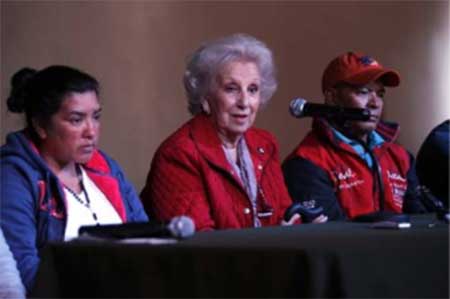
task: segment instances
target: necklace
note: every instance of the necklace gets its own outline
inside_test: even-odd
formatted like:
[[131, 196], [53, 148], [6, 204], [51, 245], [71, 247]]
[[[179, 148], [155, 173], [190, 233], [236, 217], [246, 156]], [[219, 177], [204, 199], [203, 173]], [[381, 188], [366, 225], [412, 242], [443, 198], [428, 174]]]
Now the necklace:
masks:
[[70, 192], [77, 201], [89, 210], [92, 214], [92, 216], [97, 225], [98, 223], [99, 225], [97, 214], [93, 211], [91, 206], [89, 197], [84, 185], [82, 177], [81, 170], [79, 166], [78, 165], [76, 169], [77, 171], [77, 175], [81, 189], [85, 197], [86, 201], [84, 201], [71, 189], [65, 185], [64, 186], [65, 189]]

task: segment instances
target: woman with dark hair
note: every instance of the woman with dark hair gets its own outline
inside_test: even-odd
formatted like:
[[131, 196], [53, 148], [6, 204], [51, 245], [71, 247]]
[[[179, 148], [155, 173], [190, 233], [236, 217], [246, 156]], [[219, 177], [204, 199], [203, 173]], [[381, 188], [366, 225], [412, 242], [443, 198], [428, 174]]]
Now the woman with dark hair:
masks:
[[10, 112], [25, 113], [26, 127], [22, 131], [10, 133], [0, 151], [1, 178], [0, 182], [1, 198], [1, 226], [6, 239], [17, 262], [22, 279], [28, 291], [32, 288], [39, 261], [39, 251], [47, 242], [69, 240], [77, 236], [79, 227], [83, 225], [109, 224], [148, 220], [134, 189], [126, 179], [119, 165], [103, 152], [97, 149], [100, 126], [101, 107], [99, 101], [99, 86], [97, 80], [85, 73], [67, 66], [51, 66], [40, 71], [25, 68], [17, 72], [11, 79], [12, 90], [7, 102]]
[[148, 214], [161, 220], [168, 220], [177, 215], [188, 215], [193, 219], [197, 230], [255, 227], [294, 223], [298, 218], [298, 214], [288, 222], [283, 222], [283, 213], [292, 203], [285, 186], [279, 161], [279, 154], [277, 142], [269, 132], [252, 127], [260, 107], [266, 106], [276, 89], [275, 67], [271, 51], [264, 43], [251, 36], [243, 34], [234, 34], [205, 44], [197, 50], [188, 62], [184, 76], [184, 84], [187, 95], [189, 111], [193, 114], [193, 118], [185, 124], [162, 144], [154, 156], [146, 185], [140, 195]]

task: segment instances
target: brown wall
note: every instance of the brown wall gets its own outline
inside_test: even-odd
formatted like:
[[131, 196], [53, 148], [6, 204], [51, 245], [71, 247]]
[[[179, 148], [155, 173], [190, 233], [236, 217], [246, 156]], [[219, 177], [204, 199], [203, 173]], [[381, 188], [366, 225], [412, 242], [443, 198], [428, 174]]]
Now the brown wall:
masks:
[[310, 120], [297, 120], [289, 116], [287, 108], [290, 100], [297, 96], [321, 102], [320, 81], [321, 73], [330, 59], [347, 50], [358, 50], [372, 55], [385, 65], [397, 68], [402, 75], [402, 83], [399, 88], [388, 91], [385, 107], [385, 118], [399, 122], [402, 127], [400, 142], [415, 153], [429, 130], [436, 124], [450, 117], [448, 95], [449, 77], [449, 1], [421, 1], [417, 2], [397, 1], [352, 1], [348, 2], [332, 1], [247, 2], [139, 1], [47, 2], [1, 1], [1, 139], [8, 132], [22, 127], [22, 117], [6, 113], [5, 103], [9, 88], [9, 77], [22, 66], [41, 68], [51, 64], [68, 64], [90, 72], [101, 81], [104, 108], [101, 147], [118, 160], [138, 190], [142, 188], [153, 153], [162, 140], [189, 118], [181, 80], [186, 56], [199, 46], [202, 41], [237, 32], [246, 32], [263, 40], [274, 50], [279, 70], [279, 88], [268, 108], [258, 116], [257, 125], [272, 131], [279, 138], [282, 158], [302, 139], [310, 125]]

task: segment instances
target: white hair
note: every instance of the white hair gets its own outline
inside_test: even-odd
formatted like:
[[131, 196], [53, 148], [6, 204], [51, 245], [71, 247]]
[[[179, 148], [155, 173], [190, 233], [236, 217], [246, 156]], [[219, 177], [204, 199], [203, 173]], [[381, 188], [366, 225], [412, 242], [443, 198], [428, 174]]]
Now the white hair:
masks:
[[194, 115], [202, 111], [201, 103], [205, 100], [205, 96], [211, 89], [214, 83], [213, 79], [224, 65], [230, 62], [240, 60], [255, 62], [261, 77], [261, 96], [262, 106], [266, 105], [276, 90], [277, 86], [277, 82], [275, 76], [275, 67], [271, 50], [262, 42], [252, 36], [245, 34], [234, 34], [232, 35], [208, 42], [194, 52], [187, 64], [183, 79], [185, 89], [188, 99], [189, 111]]

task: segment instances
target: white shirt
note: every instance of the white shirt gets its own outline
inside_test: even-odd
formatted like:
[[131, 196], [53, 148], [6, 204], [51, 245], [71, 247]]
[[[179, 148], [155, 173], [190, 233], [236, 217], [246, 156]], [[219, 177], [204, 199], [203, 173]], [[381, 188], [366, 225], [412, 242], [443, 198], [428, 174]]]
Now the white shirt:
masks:
[[[83, 190], [76, 196], [84, 203], [86, 203], [86, 193], [90, 201], [89, 205], [90, 209], [83, 204], [65, 187], [64, 190], [66, 198], [67, 221], [65, 230], [64, 239], [66, 241], [78, 237], [78, 231], [81, 226], [101, 224], [118, 224], [122, 223], [120, 216], [106, 197], [86, 174], [81, 166], [82, 180], [84, 187], [84, 193]], [[93, 213], [95, 213], [97, 217], [97, 222], [94, 218]]]

